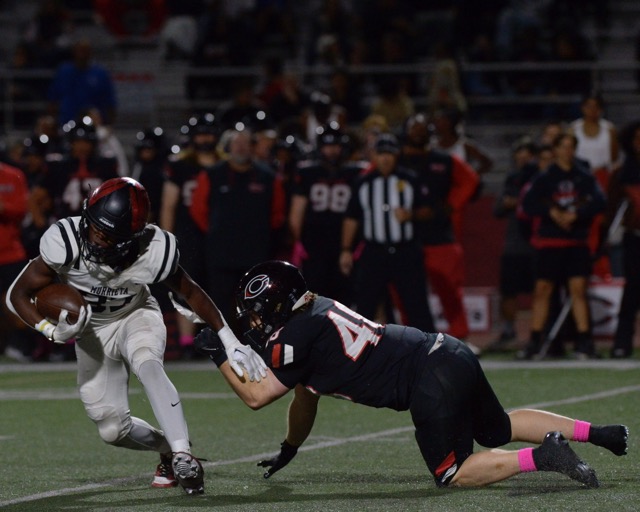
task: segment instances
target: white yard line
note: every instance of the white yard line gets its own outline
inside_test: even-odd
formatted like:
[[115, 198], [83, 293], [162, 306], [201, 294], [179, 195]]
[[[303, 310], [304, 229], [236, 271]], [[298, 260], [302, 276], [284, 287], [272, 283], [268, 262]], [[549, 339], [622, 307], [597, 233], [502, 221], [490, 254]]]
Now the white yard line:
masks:
[[[76, 493], [131, 483], [147, 476], [151, 477], [151, 473], [140, 475], [110, 480], [105, 482], [65, 488], [44, 492], [4, 501], [0, 501], [0, 507], [3, 507]], [[319, 442], [301, 447], [300, 451], [310, 451], [348, 444], [356, 442], [363, 442], [413, 431], [413, 426], [386, 430], [367, 434], [344, 438], [338, 438]], [[640, 385], [635, 386], [627, 386], [596, 393], [571, 397], [559, 400], [527, 404], [520, 406], [520, 408], [537, 408], [578, 403], [640, 391]], [[204, 467], [213, 467], [258, 461], [264, 458], [273, 456], [275, 452], [266, 452], [229, 460], [206, 462]], [[207, 395], [205, 392], [197, 395]], [[226, 394], [213, 394], [209, 395], [226, 395]]]

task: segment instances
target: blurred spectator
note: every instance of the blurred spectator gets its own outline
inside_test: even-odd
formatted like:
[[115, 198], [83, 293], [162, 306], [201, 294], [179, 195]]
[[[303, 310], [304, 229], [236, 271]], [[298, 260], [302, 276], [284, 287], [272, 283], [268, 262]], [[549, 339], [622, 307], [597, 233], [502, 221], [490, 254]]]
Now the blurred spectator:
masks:
[[205, 5], [205, 0], [166, 0], [167, 18], [161, 31], [159, 37], [159, 46], [163, 60], [172, 60], [176, 59], [187, 60], [192, 56], [196, 46], [197, 30], [197, 21], [204, 11]]
[[[420, 113], [410, 117], [405, 126], [405, 141], [399, 159], [399, 164], [415, 171], [418, 177], [418, 183], [426, 198], [428, 208], [426, 216], [415, 223], [417, 236], [422, 244], [423, 259], [427, 277], [430, 285], [439, 298], [444, 316], [449, 324], [447, 331], [463, 341], [470, 333], [463, 301], [464, 261], [463, 247], [453, 228], [453, 213], [462, 210], [475, 193], [479, 179], [477, 174], [467, 163], [456, 157], [428, 148], [429, 136], [428, 119], [425, 114]], [[478, 355], [479, 349], [474, 346], [469, 347]]]
[[40, 238], [53, 222], [52, 215], [53, 205], [51, 196], [46, 191], [42, 185], [48, 173], [48, 165], [46, 161], [48, 141], [44, 135], [33, 135], [23, 140], [24, 147], [21, 162], [21, 169], [24, 171], [29, 189], [29, 206], [28, 213], [23, 222], [22, 229], [22, 240], [29, 259], [33, 259], [39, 255], [39, 246]]
[[254, 91], [252, 81], [245, 79], [237, 79], [234, 84], [232, 98], [229, 100], [219, 105], [216, 117], [219, 119], [219, 123], [222, 130], [235, 129], [237, 123], [243, 123], [247, 124], [256, 119], [258, 112], [264, 111], [265, 107], [256, 96]]
[[[375, 317], [378, 307], [385, 299], [389, 286], [393, 286], [407, 319], [407, 324], [429, 332], [434, 330], [433, 320], [427, 299], [427, 282], [423, 261], [421, 244], [415, 232], [415, 222], [427, 214], [427, 200], [424, 188], [419, 185], [415, 172], [397, 165], [400, 146], [396, 137], [391, 134], [384, 134], [379, 137], [375, 147], [376, 151], [370, 171], [362, 175], [353, 185], [349, 204], [342, 226], [342, 251], [340, 255], [340, 269], [348, 276], [354, 271], [355, 302], [358, 313], [369, 318]], [[358, 232], [362, 232], [363, 246], [356, 246]]]
[[269, 106], [277, 95], [281, 93], [284, 85], [284, 65], [283, 60], [279, 57], [271, 57], [266, 59], [262, 64], [262, 73], [256, 88], [256, 96], [260, 102], [266, 106]]
[[537, 160], [538, 148], [530, 138], [524, 137], [515, 144], [512, 152], [513, 170], [506, 175], [501, 193], [496, 200], [493, 211], [497, 218], [506, 220], [506, 229], [500, 263], [500, 274], [499, 281], [501, 330], [498, 338], [489, 349], [496, 350], [503, 349], [512, 342], [516, 341], [517, 333], [515, 324], [518, 310], [518, 295], [529, 294], [533, 291], [534, 277], [533, 249], [530, 243], [531, 231], [530, 224], [519, 217], [518, 211], [524, 188], [529, 185], [532, 178], [541, 170]]
[[[499, 73], [487, 71], [466, 71], [462, 78], [464, 85], [464, 89], [468, 95], [476, 95], [489, 96], [502, 93], [502, 87]], [[484, 64], [497, 62], [499, 60], [493, 40], [489, 34], [485, 33], [479, 33], [466, 50], [466, 54], [469, 64]]]
[[[174, 161], [169, 164], [166, 169], [167, 177], [163, 184], [161, 206], [159, 214], [159, 223], [160, 227], [176, 235], [181, 247], [188, 249], [181, 252], [181, 265], [200, 287], [206, 287], [206, 270], [204, 236], [189, 212], [193, 202], [193, 195], [197, 185], [198, 174], [212, 169], [219, 160], [216, 149], [219, 141], [220, 127], [214, 115], [209, 112], [196, 116], [192, 116], [187, 122], [189, 139], [186, 150]], [[184, 357], [191, 357], [195, 330], [194, 324], [181, 315], [177, 315], [177, 321], [180, 347]]]
[[402, 87], [400, 81], [392, 75], [383, 80], [379, 87], [377, 97], [374, 98], [371, 109], [371, 113], [384, 117], [392, 132], [400, 132], [407, 118], [415, 113], [415, 106], [413, 100]]
[[143, 38], [155, 36], [162, 28], [166, 19], [166, 0], [138, 0], [134, 1], [126, 0], [93, 0], [93, 8], [96, 14], [107, 29], [118, 38], [123, 39], [129, 37], [139, 37]]
[[93, 190], [106, 180], [117, 177], [117, 162], [113, 159], [100, 157], [97, 152], [97, 137], [95, 126], [85, 118], [77, 122], [71, 121], [65, 125], [64, 129], [70, 145], [70, 151], [60, 160], [49, 162], [49, 171], [40, 185], [53, 201], [53, 217], [57, 219], [69, 216], [80, 215], [83, 202]]
[[[417, 5], [412, 2], [406, 2], [399, 0], [377, 0], [373, 2], [362, 2], [357, 11], [362, 20], [362, 31], [372, 59], [372, 63], [387, 63], [398, 62], [398, 58], [391, 55], [389, 45], [385, 50], [385, 45], [392, 44], [397, 49], [402, 48], [402, 53], [406, 55], [402, 60], [413, 61], [415, 56], [413, 52], [414, 40], [416, 36], [414, 23]], [[394, 40], [388, 39], [391, 34]]]
[[49, 89], [48, 96], [52, 112], [57, 114], [57, 118], [60, 125], [75, 119], [83, 112], [92, 108], [98, 108], [105, 125], [112, 125], [115, 119], [116, 109], [116, 98], [114, 85], [109, 72], [102, 66], [91, 61], [92, 46], [90, 42], [85, 39], [75, 43], [73, 47], [73, 60], [62, 64], [58, 68]]
[[207, 289], [214, 301], [226, 310], [222, 311], [226, 319], [233, 319], [234, 299], [237, 283], [248, 269], [259, 262], [272, 258], [277, 251], [273, 244], [273, 232], [279, 230], [284, 223], [286, 207], [284, 190], [280, 178], [269, 168], [252, 160], [252, 135], [249, 130], [233, 131], [228, 142], [228, 160], [222, 161], [213, 167], [200, 172], [193, 193], [190, 213], [205, 237]]
[[463, 114], [467, 111], [467, 103], [461, 88], [458, 65], [454, 57], [453, 51], [451, 46], [443, 42], [436, 43], [434, 52], [435, 68], [430, 82], [427, 99], [427, 107], [429, 112], [432, 113], [440, 109], [454, 109]]
[[578, 141], [572, 134], [562, 134], [554, 142], [554, 162], [545, 173], [538, 174], [524, 196], [522, 205], [525, 215], [540, 219], [532, 239], [532, 244], [535, 249], [536, 272], [532, 308], [530, 341], [524, 349], [517, 354], [520, 359], [531, 359], [537, 356], [542, 348], [544, 329], [548, 317], [551, 296], [556, 286], [566, 285], [577, 332], [575, 342], [575, 357], [581, 359], [597, 357], [591, 333], [589, 307], [587, 299], [588, 280], [591, 273], [591, 256], [588, 244], [588, 236], [594, 217], [605, 209], [605, 197], [595, 178], [580, 164], [574, 159]]
[[[528, 63], [533, 67], [537, 64], [547, 62], [549, 56], [545, 49], [541, 35], [541, 29], [536, 25], [530, 25], [523, 28], [515, 34], [515, 39], [507, 52], [506, 60], [520, 65]], [[508, 92], [517, 96], [540, 95], [547, 93], [546, 76], [536, 70], [518, 70], [506, 72]], [[521, 115], [536, 115], [539, 106], [520, 106]]]
[[541, 11], [544, 6], [544, 2], [532, 2], [528, 0], [507, 0], [500, 10], [496, 26], [495, 41], [501, 60], [506, 58], [513, 61], [513, 48], [522, 47], [515, 53], [520, 53], [527, 47], [531, 50], [539, 45], [538, 36], [543, 25], [543, 15]]
[[617, 215], [623, 214], [622, 223], [623, 229], [622, 250], [623, 276], [625, 281], [613, 346], [610, 353], [612, 358], [627, 358], [632, 357], [637, 313], [640, 309], [640, 249], [640, 121], [635, 121], [626, 126], [621, 132], [620, 141], [625, 156], [621, 167], [614, 172], [609, 184], [607, 214], [603, 229], [606, 234]]
[[5, 341], [0, 347], [6, 356], [24, 363], [29, 360], [29, 354], [24, 352], [25, 348], [21, 338], [21, 330], [15, 321], [15, 317], [9, 313], [5, 303], [5, 296], [11, 284], [27, 263], [27, 256], [21, 238], [21, 224], [27, 212], [28, 206], [28, 185], [23, 172], [19, 169], [0, 162], [0, 238], [2, 242], [0, 246], [0, 320], [2, 334], [1, 338]]
[[34, 122], [40, 109], [33, 105], [23, 105], [23, 103], [33, 103], [42, 102], [45, 96], [49, 79], [29, 76], [28, 73], [38, 69], [42, 65], [34, 57], [32, 47], [23, 43], [16, 46], [9, 68], [16, 75], [6, 83], [8, 88], [7, 96], [13, 103], [13, 123], [16, 128], [25, 129], [30, 129]]
[[309, 104], [309, 96], [300, 84], [299, 76], [293, 72], [286, 72], [283, 76], [280, 90], [266, 103], [266, 107], [274, 123], [278, 125], [285, 121], [295, 119], [300, 123], [305, 110]]
[[308, 108], [304, 111], [303, 116], [304, 134], [306, 142], [310, 145], [310, 147], [315, 149], [316, 145], [317, 137], [321, 129], [328, 126], [332, 123], [336, 123], [340, 126], [345, 126], [345, 113], [343, 108], [334, 104], [330, 96], [320, 91], [314, 91], [310, 96], [310, 102]]
[[431, 140], [431, 144], [434, 148], [456, 156], [470, 164], [477, 173], [482, 176], [491, 170], [493, 166], [493, 160], [474, 140], [464, 134], [464, 130], [462, 113], [455, 109], [439, 109], [433, 115], [432, 119], [434, 132]]
[[[590, 94], [585, 96], [581, 104], [582, 117], [570, 123], [570, 130], [576, 137], [578, 141], [576, 157], [586, 162], [604, 192], [607, 190], [611, 173], [619, 164], [619, 152], [617, 132], [614, 124], [603, 117], [604, 111], [604, 102], [601, 96], [597, 94]], [[601, 227], [604, 216], [600, 215], [594, 220], [589, 238], [589, 247], [594, 254], [600, 245]], [[593, 273], [601, 278], [607, 278], [611, 276], [611, 265], [608, 257], [602, 255], [594, 264]]]
[[291, 2], [287, 0], [256, 0], [253, 11], [248, 14], [253, 19], [254, 31], [254, 39], [256, 47], [260, 49], [260, 55], [277, 55], [289, 58], [294, 57], [296, 38], [296, 21], [293, 16]]
[[325, 129], [318, 137], [317, 159], [307, 162], [296, 171], [289, 215], [289, 223], [294, 243], [290, 261], [300, 268], [310, 288], [323, 295], [329, 296], [344, 304], [351, 304], [353, 298], [350, 280], [340, 271], [339, 262], [341, 247], [341, 233], [342, 223], [351, 194], [351, 185], [364, 167], [352, 162], [346, 162], [348, 139], [339, 126], [333, 125]]
[[159, 224], [160, 220], [160, 211], [162, 204], [162, 196], [166, 175], [166, 171], [169, 147], [163, 129], [158, 126], [137, 131], [134, 149], [133, 165], [131, 167], [131, 177], [142, 184], [148, 193], [151, 208], [149, 222]]
[[539, 146], [549, 146], [553, 145], [555, 139], [567, 130], [563, 122], [556, 120], [552, 120], [547, 122], [543, 125], [537, 142]]
[[[551, 62], [571, 64], [593, 60], [593, 55], [589, 48], [588, 41], [580, 34], [570, 27], [564, 27], [558, 33], [554, 34], [551, 44], [551, 53], [549, 58]], [[587, 91], [592, 90], [590, 69], [572, 69], [568, 68], [550, 72], [549, 87], [548, 92], [553, 95], [583, 94]]]
[[31, 49], [34, 58], [38, 65], [47, 68], [55, 68], [67, 55], [69, 49], [74, 28], [70, 10], [65, 5], [64, 0], [39, 0], [35, 16], [30, 20], [23, 34], [23, 40]]
[[329, 88], [327, 92], [331, 99], [333, 104], [343, 109], [345, 122], [350, 125], [358, 123], [362, 121], [365, 115], [365, 109], [363, 103], [363, 92], [360, 86], [359, 80], [345, 68], [341, 67], [334, 70], [331, 75]]
[[88, 116], [95, 127], [97, 140], [97, 152], [102, 157], [115, 159], [117, 163], [117, 171], [120, 176], [129, 176], [129, 162], [124, 147], [116, 135], [112, 126], [106, 126], [103, 122], [99, 109], [92, 108], [82, 115]]
[[[190, 100], [205, 99], [218, 99], [227, 97], [231, 82], [227, 76], [213, 76], [194, 73], [199, 68], [211, 68], [231, 66], [245, 66], [251, 64], [253, 54], [251, 29], [244, 16], [233, 17], [228, 14], [224, 0], [212, 0], [206, 3], [206, 8], [202, 16], [198, 20], [198, 31], [195, 49], [191, 62], [192, 72], [188, 73], [186, 79], [187, 96]], [[234, 4], [229, 2], [228, 8]]]
[[309, 65], [323, 64], [334, 66], [345, 63], [348, 59], [350, 38], [354, 27], [354, 17], [346, 8], [342, 0], [321, 0], [319, 7], [310, 15], [311, 25], [308, 39], [309, 43], [306, 52], [306, 60]]
[[374, 159], [375, 151], [375, 145], [377, 140], [381, 134], [390, 132], [390, 128], [385, 117], [377, 114], [371, 114], [364, 119], [361, 125], [360, 133], [361, 143], [356, 159], [371, 161]]

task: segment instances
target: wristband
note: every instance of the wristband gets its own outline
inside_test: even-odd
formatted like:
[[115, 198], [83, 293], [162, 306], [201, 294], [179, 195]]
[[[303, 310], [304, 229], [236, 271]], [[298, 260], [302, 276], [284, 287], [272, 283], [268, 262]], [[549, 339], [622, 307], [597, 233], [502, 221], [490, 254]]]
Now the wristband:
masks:
[[228, 357], [225, 350], [219, 349], [218, 349], [213, 352], [209, 353], [209, 357], [214, 363], [219, 368], [220, 368], [222, 364], [228, 360]]
[[56, 327], [55, 325], [50, 322], [46, 319], [43, 319], [33, 327], [38, 331], [46, 337], [51, 340], [53, 339], [53, 333]]
[[291, 459], [292, 457], [296, 455], [299, 448], [299, 447], [291, 445], [286, 439], [281, 443], [281, 451], [283, 455], [290, 456]]

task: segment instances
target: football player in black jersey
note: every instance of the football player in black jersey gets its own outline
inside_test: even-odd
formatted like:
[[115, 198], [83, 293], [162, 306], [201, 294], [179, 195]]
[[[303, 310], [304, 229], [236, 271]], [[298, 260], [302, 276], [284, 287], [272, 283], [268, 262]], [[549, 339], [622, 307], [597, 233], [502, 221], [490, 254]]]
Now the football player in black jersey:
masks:
[[311, 287], [319, 293], [331, 296], [344, 303], [349, 303], [353, 300], [350, 279], [342, 273], [338, 264], [341, 250], [341, 234], [342, 224], [351, 195], [352, 184], [364, 169], [364, 162], [346, 162], [348, 137], [336, 123], [323, 128], [317, 138], [318, 158], [300, 164], [294, 175], [294, 180], [289, 217], [289, 224], [294, 243], [291, 262], [298, 266]]
[[[65, 218], [50, 227], [42, 237], [39, 256], [26, 265], [7, 293], [7, 306], [28, 325], [56, 343], [63, 343], [75, 338], [80, 396], [87, 414], [95, 424], [103, 441], [112, 445], [131, 449], [157, 451], [162, 455], [151, 486], [168, 487], [180, 484], [188, 494], [202, 493], [204, 489], [202, 464], [191, 453], [188, 431], [179, 395], [163, 368], [166, 331], [158, 303], [150, 293], [149, 285], [162, 282], [186, 300], [193, 310], [219, 333], [230, 354], [231, 362], [239, 376], [258, 379], [265, 374], [264, 363], [254, 351], [240, 343], [226, 323], [217, 306], [180, 266], [177, 240], [172, 234], [147, 222], [150, 207], [147, 192], [141, 184], [130, 178], [114, 178], [97, 187], [85, 202], [80, 216]], [[57, 279], [78, 289], [86, 301], [75, 324], [67, 320], [68, 312], [63, 309], [57, 319], [44, 318], [31, 300], [37, 292]], [[143, 386], [161, 430], [131, 415], [128, 400], [128, 384], [131, 371]]]
[[[261, 351], [270, 371], [260, 382], [242, 381], [230, 370], [219, 337], [209, 329], [204, 329], [196, 339], [196, 346], [211, 357], [235, 392], [251, 409], [259, 409], [295, 389], [294, 396], [288, 412], [288, 430], [278, 455], [258, 464], [269, 469], [263, 476], [268, 478], [289, 463], [312, 429], [320, 396], [328, 395], [375, 407], [385, 407], [399, 411], [410, 410], [415, 427], [415, 436], [422, 455], [438, 486], [483, 486], [529, 471], [557, 471], [592, 488], [599, 485], [595, 472], [570, 448], [568, 440], [586, 442], [605, 447], [617, 455], [626, 454], [628, 430], [624, 425], [599, 426], [540, 410], [523, 409], [506, 412], [495, 395], [477, 359], [463, 342], [442, 333], [426, 333], [412, 327], [375, 323], [333, 300], [310, 292], [303, 277], [295, 266], [281, 261], [267, 261], [254, 267], [241, 279], [237, 292], [237, 316], [245, 325], [244, 337]], [[496, 448], [515, 441], [533, 443], [539, 446], [510, 451], [494, 449], [473, 453], [474, 440], [487, 448]]]

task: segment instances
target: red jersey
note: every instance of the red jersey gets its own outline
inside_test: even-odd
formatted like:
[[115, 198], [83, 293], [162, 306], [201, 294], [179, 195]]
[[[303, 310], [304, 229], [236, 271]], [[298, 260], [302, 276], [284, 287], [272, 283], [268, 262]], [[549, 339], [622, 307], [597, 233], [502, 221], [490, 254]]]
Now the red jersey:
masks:
[[27, 212], [29, 191], [26, 179], [23, 172], [19, 169], [0, 162], [0, 265], [14, 263], [26, 259], [26, 253], [21, 240], [21, 223]]

